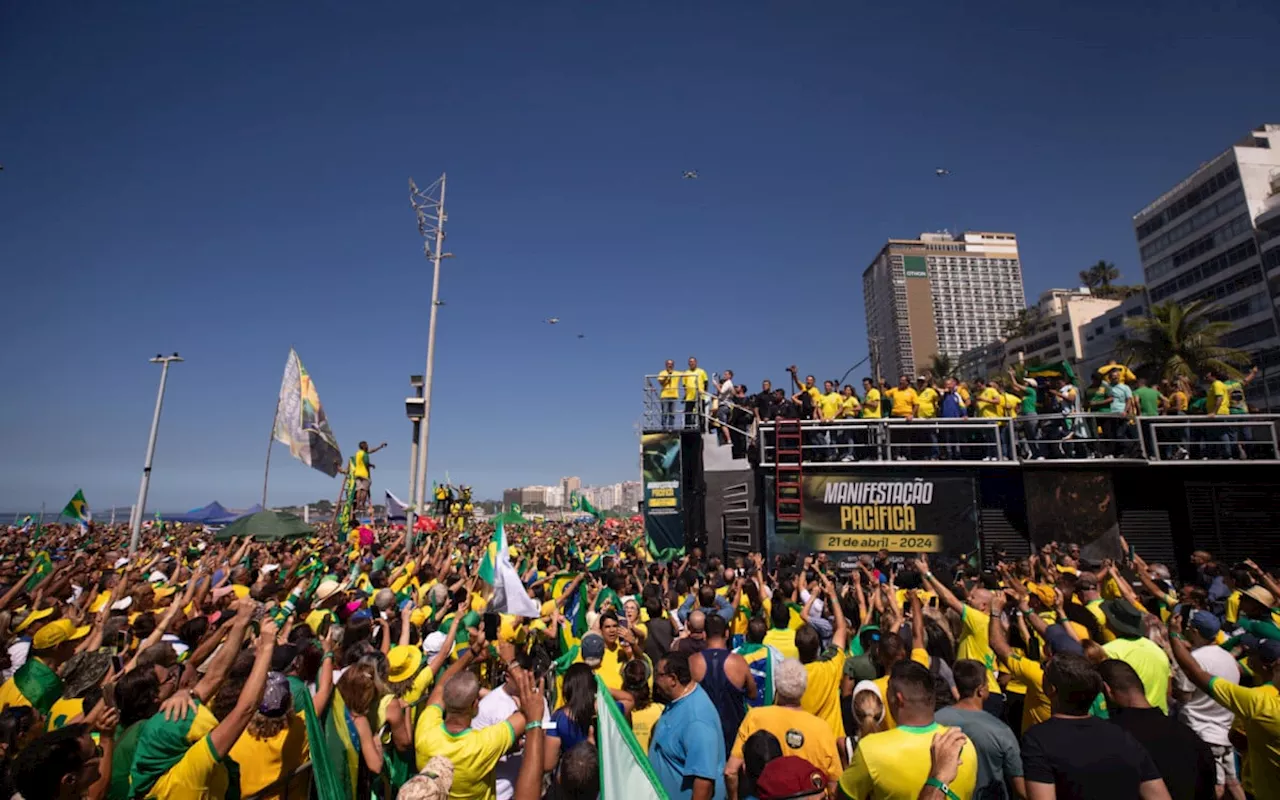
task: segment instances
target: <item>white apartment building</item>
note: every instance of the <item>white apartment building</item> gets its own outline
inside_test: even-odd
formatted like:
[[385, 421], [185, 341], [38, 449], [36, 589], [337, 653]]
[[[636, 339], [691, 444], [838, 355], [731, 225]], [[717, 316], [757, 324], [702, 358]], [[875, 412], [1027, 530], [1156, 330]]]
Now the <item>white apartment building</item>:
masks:
[[1011, 233], [967, 232], [957, 235], [942, 233], [922, 233], [917, 240], [889, 240], [862, 275], [868, 339], [878, 341], [882, 375], [892, 383], [899, 374], [917, 374], [925, 370], [934, 355], [941, 353], [957, 359], [967, 350], [999, 338], [1006, 322], [1026, 306], [1016, 236]]
[[[1203, 298], [1218, 305], [1217, 318], [1231, 322], [1234, 328], [1224, 339], [1224, 344], [1253, 353], [1263, 367], [1280, 364], [1276, 303], [1280, 301], [1280, 285], [1270, 282], [1280, 278], [1280, 247], [1274, 227], [1280, 168], [1280, 124], [1258, 126], [1231, 147], [1203, 165], [1132, 218], [1151, 305], [1171, 300], [1185, 302]], [[1261, 405], [1264, 392], [1259, 381], [1250, 387], [1249, 401]], [[1276, 390], [1280, 392], [1280, 370], [1275, 370]]]
[[1149, 307], [1145, 293], [1139, 293], [1128, 298], [1105, 313], [1081, 325], [1077, 331], [1082, 344], [1082, 359], [1076, 371], [1083, 383], [1087, 383], [1100, 367], [1116, 358], [1116, 348], [1126, 332], [1125, 322], [1131, 318], [1147, 316]]
[[1068, 361], [1075, 367], [1083, 356], [1081, 328], [1087, 323], [1121, 305], [1121, 301], [1094, 297], [1087, 287], [1076, 289], [1051, 289], [1041, 294], [1035, 308], [1039, 315], [1039, 323], [1029, 334], [1004, 340], [998, 339], [968, 350], [958, 358], [957, 374], [964, 379], [985, 377], [995, 372], [1001, 372], [1020, 363], [1032, 364]]

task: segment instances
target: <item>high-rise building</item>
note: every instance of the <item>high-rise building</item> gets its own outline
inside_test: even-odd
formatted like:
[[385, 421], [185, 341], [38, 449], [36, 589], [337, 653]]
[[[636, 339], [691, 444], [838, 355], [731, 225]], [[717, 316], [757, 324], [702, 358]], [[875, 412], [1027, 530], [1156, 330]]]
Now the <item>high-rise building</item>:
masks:
[[1000, 373], [1019, 364], [1045, 364], [1066, 361], [1076, 367], [1084, 357], [1083, 329], [1092, 321], [1121, 305], [1121, 301], [1095, 297], [1087, 287], [1076, 289], [1051, 289], [1042, 293], [1029, 318], [1026, 330], [1005, 340], [997, 340], [966, 351], [957, 360], [956, 375], [964, 380]]
[[966, 232], [956, 235], [945, 233], [922, 233], [917, 240], [889, 240], [862, 275], [868, 338], [878, 343], [881, 375], [892, 384], [899, 374], [918, 374], [927, 368], [933, 356], [940, 353], [956, 359], [966, 351], [999, 338], [1006, 322], [1026, 306], [1016, 236], [1011, 233]]
[[575, 476], [573, 477], [562, 477], [560, 484], [564, 501], [568, 502], [573, 492], [580, 492], [582, 488], [581, 478]]
[[[1218, 307], [1214, 318], [1231, 322], [1233, 327], [1221, 343], [1253, 353], [1264, 367], [1277, 363], [1278, 334], [1276, 304], [1280, 299], [1280, 188], [1280, 124], [1266, 124], [1251, 131], [1239, 141], [1209, 161], [1134, 216], [1133, 223], [1150, 302], [1153, 306], [1168, 301], [1210, 300]], [[1249, 387], [1249, 400], [1261, 406], [1266, 393], [1259, 380]], [[1280, 376], [1275, 385], [1271, 393], [1280, 392]]]

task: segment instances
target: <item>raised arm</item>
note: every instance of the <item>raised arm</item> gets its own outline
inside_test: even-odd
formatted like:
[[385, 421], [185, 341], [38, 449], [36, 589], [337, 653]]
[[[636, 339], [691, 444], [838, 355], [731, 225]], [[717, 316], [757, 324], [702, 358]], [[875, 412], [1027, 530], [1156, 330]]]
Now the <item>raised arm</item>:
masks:
[[820, 574], [824, 590], [833, 608], [835, 626], [831, 642], [833, 647], [843, 652], [847, 647], [848, 641], [848, 628], [840, 600], [833, 586], [824, 572]]
[[257, 709], [264, 689], [276, 640], [277, 626], [269, 616], [261, 620], [261, 631], [257, 642], [254, 665], [234, 708], [210, 734], [210, 742], [218, 760], [228, 754], [231, 748], [244, 731]]
[[1006, 603], [1006, 595], [1002, 592], [994, 592], [992, 597], [988, 630], [988, 638], [991, 649], [1002, 662], [1006, 662], [1012, 653], [1012, 648], [1008, 645], [1001, 617]]
[[210, 702], [218, 688], [225, 679], [241, 648], [254, 608], [254, 602], [246, 598], [237, 601], [234, 607], [237, 612], [235, 617], [230, 624], [230, 630], [222, 645], [222, 649], [214, 657], [207, 671], [197, 684], [193, 693], [202, 703]]
[[963, 613], [965, 606], [954, 594], [951, 590], [935, 577], [929, 569], [927, 557], [922, 554], [915, 561], [916, 568], [920, 573], [926, 584], [939, 598], [945, 605], [958, 613]]

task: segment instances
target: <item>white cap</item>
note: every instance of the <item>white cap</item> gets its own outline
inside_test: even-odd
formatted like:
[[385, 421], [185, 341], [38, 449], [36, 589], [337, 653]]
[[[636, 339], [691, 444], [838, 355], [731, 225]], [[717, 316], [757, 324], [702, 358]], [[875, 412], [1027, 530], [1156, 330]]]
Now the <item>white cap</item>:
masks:
[[1024, 378], [1024, 383], [1032, 387], [1037, 387], [1038, 385], [1036, 379], [1030, 377]]
[[130, 563], [130, 559], [127, 557], [120, 557], [115, 563], [113, 567], [117, 569]]
[[132, 604], [132, 597], [127, 596], [112, 603], [111, 608], [113, 610], [124, 610], [129, 608]]
[[435, 631], [428, 635], [423, 642], [423, 651], [430, 657], [438, 654], [443, 647], [447, 638], [446, 634], [439, 631]]

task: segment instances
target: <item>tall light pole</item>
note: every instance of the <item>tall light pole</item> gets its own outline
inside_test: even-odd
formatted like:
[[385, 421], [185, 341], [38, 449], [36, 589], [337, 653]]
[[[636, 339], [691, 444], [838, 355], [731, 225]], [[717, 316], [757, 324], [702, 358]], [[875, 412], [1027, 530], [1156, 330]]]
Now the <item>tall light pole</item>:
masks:
[[169, 356], [158, 355], [150, 360], [151, 363], [158, 363], [162, 365], [162, 370], [145, 459], [144, 467], [137, 502], [131, 516], [131, 534], [129, 556], [136, 555], [139, 543], [141, 526], [148, 490], [159, 423], [165, 391], [168, 370], [171, 363], [184, 361], [176, 352]]
[[440, 178], [424, 190], [419, 190], [413, 180], [409, 180], [411, 204], [416, 214], [419, 232], [424, 238], [424, 254], [433, 264], [433, 279], [426, 361], [424, 379], [422, 418], [418, 440], [416, 494], [418, 503], [423, 504], [426, 498], [426, 480], [436, 327], [438, 307], [442, 304], [439, 297], [441, 259], [452, 256], [443, 252], [444, 227], [447, 217], [445, 210], [446, 175], [442, 174]]

